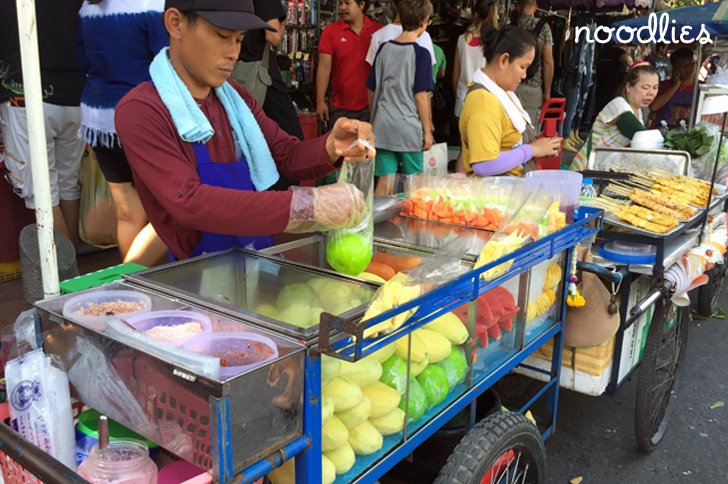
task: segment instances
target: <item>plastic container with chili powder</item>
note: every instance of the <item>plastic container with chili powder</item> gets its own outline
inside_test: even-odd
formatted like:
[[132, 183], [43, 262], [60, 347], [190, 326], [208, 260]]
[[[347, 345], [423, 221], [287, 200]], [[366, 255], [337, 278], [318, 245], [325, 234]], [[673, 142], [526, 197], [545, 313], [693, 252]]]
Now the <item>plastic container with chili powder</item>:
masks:
[[220, 358], [220, 379], [225, 380], [259, 366], [266, 362], [276, 359], [279, 355], [277, 345], [267, 337], [249, 332], [227, 332], [225, 333], [208, 333], [193, 337], [184, 344], [183, 348], [190, 351], [201, 353]]

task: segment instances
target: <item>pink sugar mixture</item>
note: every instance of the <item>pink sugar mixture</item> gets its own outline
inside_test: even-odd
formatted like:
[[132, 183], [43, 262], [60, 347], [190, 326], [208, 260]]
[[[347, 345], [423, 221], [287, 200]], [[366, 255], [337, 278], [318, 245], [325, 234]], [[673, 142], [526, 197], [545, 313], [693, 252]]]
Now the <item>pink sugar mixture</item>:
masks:
[[202, 325], [198, 322], [191, 321], [172, 326], [163, 326], [165, 325], [156, 326], [146, 331], [145, 334], [155, 339], [168, 340], [175, 340], [194, 336], [202, 332]]

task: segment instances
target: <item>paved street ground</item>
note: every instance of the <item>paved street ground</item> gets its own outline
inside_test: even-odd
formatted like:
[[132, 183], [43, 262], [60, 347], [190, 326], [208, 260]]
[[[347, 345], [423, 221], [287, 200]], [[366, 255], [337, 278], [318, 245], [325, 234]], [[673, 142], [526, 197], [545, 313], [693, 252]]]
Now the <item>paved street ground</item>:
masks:
[[[634, 409], [636, 377], [622, 387], [616, 397], [591, 397], [568, 391], [561, 391], [557, 432], [546, 442], [549, 483], [568, 483], [571, 478], [583, 476], [583, 484], [642, 483], [648, 484], [691, 483], [728, 483], [728, 320], [712, 320], [691, 322], [681, 385], [678, 390], [675, 411], [664, 439], [652, 455], [641, 454], [637, 449], [634, 437]], [[728, 308], [728, 294], [724, 293], [721, 300], [721, 307]], [[725, 402], [726, 406], [710, 409], [717, 402]]]

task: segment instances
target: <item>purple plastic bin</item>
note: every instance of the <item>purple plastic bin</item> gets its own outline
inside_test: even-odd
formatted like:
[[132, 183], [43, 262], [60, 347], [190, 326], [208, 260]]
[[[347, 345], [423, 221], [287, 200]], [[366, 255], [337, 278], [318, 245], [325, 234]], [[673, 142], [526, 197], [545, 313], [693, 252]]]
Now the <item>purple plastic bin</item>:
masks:
[[[208, 333], [190, 339], [182, 347], [187, 350], [221, 358], [220, 375], [221, 380], [228, 379], [279, 357], [277, 345], [270, 338], [251, 332], [228, 332], [226, 333]], [[228, 364], [224, 367], [223, 356], [228, 360]], [[266, 351], [267, 347], [271, 352]]]
[[198, 312], [186, 310], [165, 310], [161, 311], [154, 311], [129, 317], [123, 319], [138, 331], [143, 333], [159, 326], [177, 326], [189, 322], [196, 322], [201, 325], [202, 331], [198, 334], [166, 339], [159, 338], [155, 338], [178, 346], [182, 346], [186, 342], [192, 338], [208, 333], [212, 332], [212, 325], [210, 319], [206, 316]]

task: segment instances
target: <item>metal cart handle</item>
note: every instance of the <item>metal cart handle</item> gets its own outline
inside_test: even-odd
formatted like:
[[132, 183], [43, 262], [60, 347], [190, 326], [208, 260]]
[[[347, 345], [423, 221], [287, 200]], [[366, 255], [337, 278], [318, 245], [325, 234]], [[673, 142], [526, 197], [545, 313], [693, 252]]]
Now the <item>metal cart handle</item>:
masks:
[[612, 271], [593, 263], [588, 262], [578, 261], [577, 264], [577, 270], [578, 270], [594, 274], [602, 279], [617, 285], [621, 283], [623, 275], [620, 271]]
[[646, 298], [636, 304], [633, 308], [629, 310], [629, 318], [627, 321], [627, 326], [635, 322], [649, 307], [653, 305], [662, 298], [666, 296], [665, 294], [665, 290], [661, 288], [657, 288], [649, 294]]

